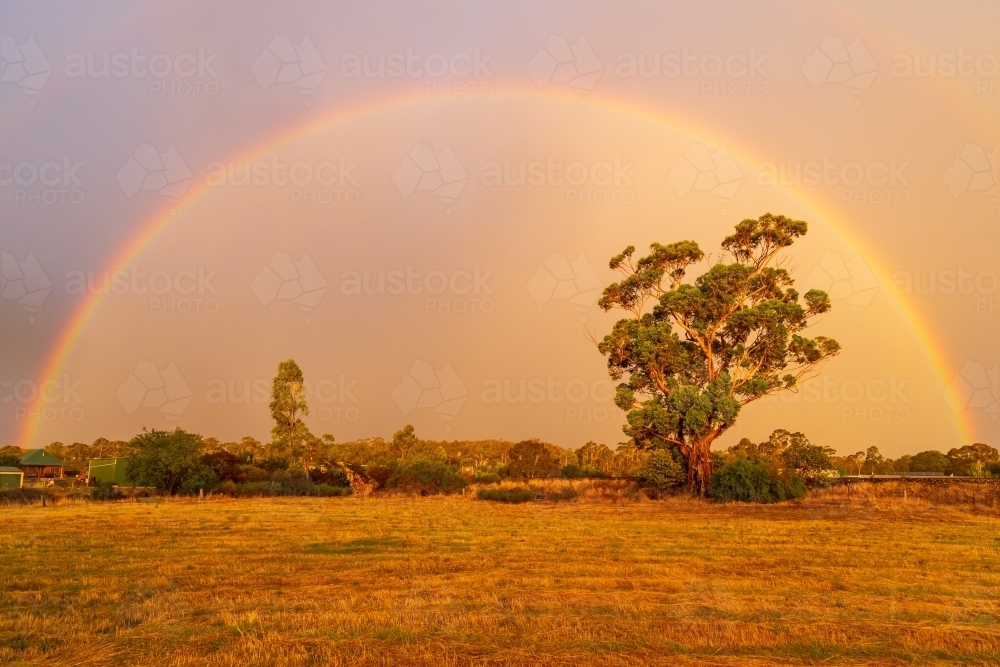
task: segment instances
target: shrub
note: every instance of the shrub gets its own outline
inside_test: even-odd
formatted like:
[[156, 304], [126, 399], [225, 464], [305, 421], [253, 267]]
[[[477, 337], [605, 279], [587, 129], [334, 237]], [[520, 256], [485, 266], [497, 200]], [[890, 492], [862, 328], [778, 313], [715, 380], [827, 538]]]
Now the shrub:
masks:
[[477, 484], [491, 484], [498, 483], [501, 479], [499, 474], [495, 473], [485, 473], [481, 474], [478, 474], [474, 476], [473, 482]]
[[123, 495], [112, 482], [109, 482], [96, 480], [91, 491], [91, 500], [105, 501], [121, 499]]
[[519, 478], [551, 477], [559, 473], [560, 467], [558, 461], [544, 444], [537, 440], [530, 440], [517, 443], [508, 452], [509, 462], [508, 466], [510, 477]]
[[577, 464], [571, 463], [564, 466], [561, 470], [560, 476], [571, 479], [598, 478], [607, 476], [595, 468], [583, 466]]
[[434, 493], [439, 492], [450, 493], [458, 491], [465, 487], [466, 480], [451, 467], [443, 463], [421, 460], [399, 467], [387, 481], [386, 487], [411, 492], [427, 492]]
[[353, 492], [350, 486], [334, 486], [322, 483], [315, 486], [316, 495], [321, 497], [344, 496], [349, 495]]
[[675, 460], [670, 451], [660, 449], [652, 452], [642, 466], [637, 470], [636, 475], [643, 486], [659, 490], [664, 490], [681, 485], [686, 481], [686, 475], [683, 466]]
[[491, 489], [483, 488], [478, 490], [477, 497], [481, 500], [515, 504], [528, 502], [534, 499], [536, 495], [534, 491], [524, 488], [493, 488]]
[[396, 469], [395, 467], [386, 465], [371, 465], [366, 468], [365, 472], [367, 479], [377, 484], [378, 487], [384, 487], [391, 476], [395, 473]]
[[784, 476], [776, 475], [765, 463], [745, 458], [739, 458], [725, 465], [713, 475], [709, 487], [709, 492], [712, 497], [721, 502], [739, 501], [743, 502], [766, 503], [778, 502], [794, 498], [802, 498], [805, 494], [805, 485], [801, 478], [796, 475]]
[[567, 486], [555, 491], [549, 492], [546, 496], [547, 499], [557, 502], [562, 501], [571, 500], [575, 498], [579, 495], [575, 489], [569, 486]]
[[308, 477], [314, 484], [323, 485], [323, 484], [334, 487], [346, 487], [350, 485], [346, 475], [341, 469], [335, 467], [331, 467], [326, 469], [314, 468], [308, 471]]

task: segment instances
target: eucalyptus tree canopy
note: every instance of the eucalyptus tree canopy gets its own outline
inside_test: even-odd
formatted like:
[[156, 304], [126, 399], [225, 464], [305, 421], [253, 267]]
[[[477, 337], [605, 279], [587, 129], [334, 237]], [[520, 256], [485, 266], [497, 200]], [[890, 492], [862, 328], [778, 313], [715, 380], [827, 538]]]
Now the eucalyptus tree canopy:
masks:
[[832, 308], [827, 293], [816, 289], [800, 295], [779, 253], [807, 232], [807, 223], [768, 213], [756, 219], [743, 219], [723, 241], [721, 258], [692, 282], [684, 281], [690, 267], [705, 260], [705, 254], [694, 241], [682, 241], [668, 245], [653, 243], [647, 256], [636, 259], [633, 245], [611, 259], [610, 266], [624, 276], [604, 290], [598, 304], [606, 311], [617, 309], [628, 313], [597, 346], [606, 357], [611, 378], [624, 381], [617, 388], [615, 403], [628, 414], [624, 430], [639, 446], [652, 449], [676, 447], [687, 461], [687, 486], [691, 492], [704, 495], [712, 474], [711, 444], [734, 424], [743, 405], [773, 393], [795, 389], [798, 383], [841, 349], [835, 340], [821, 336], [812, 338], [802, 335], [813, 319]]

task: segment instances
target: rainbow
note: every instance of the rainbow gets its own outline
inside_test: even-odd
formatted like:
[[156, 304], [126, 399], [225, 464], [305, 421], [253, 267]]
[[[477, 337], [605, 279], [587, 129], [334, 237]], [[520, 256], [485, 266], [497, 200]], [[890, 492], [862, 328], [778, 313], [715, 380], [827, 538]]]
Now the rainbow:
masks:
[[[696, 125], [692, 121], [634, 103], [591, 94], [586, 99], [587, 104], [634, 117], [684, 133], [693, 140], [710, 145], [725, 144], [733, 157], [746, 166], [762, 162], [751, 151], [730, 137], [721, 138], [714, 132]], [[411, 95], [385, 100], [381, 100], [341, 110], [286, 130], [230, 160], [236, 162], [251, 161], [261, 155], [278, 150], [284, 145], [320, 129], [354, 120], [381, 110], [415, 106], [428, 101], [426, 96]], [[141, 225], [138, 231], [121, 246], [106, 265], [105, 270], [113, 272], [129, 265], [166, 230], [179, 214], [190, 209], [213, 188], [203, 181], [188, 192], [179, 204], [159, 212]], [[59, 376], [82, 334], [99, 309], [106, 295], [94, 294], [85, 298], [76, 308], [58, 336], [39, 374], [39, 379]], [[941, 383], [943, 391], [949, 391], [952, 369], [940, 343], [914, 303], [904, 295], [895, 295], [892, 302], [911, 327]], [[815, 198], [793, 193], [794, 197], [829, 223], [842, 241], [861, 255], [881, 284], [891, 284], [891, 273], [865, 240]], [[533, 98], [547, 98], [553, 101], [579, 103], [580, 97], [576, 94], [498, 87], [493, 96]], [[37, 441], [41, 420], [26, 420], [18, 436], [19, 447], [26, 448], [41, 446]], [[956, 439], [963, 443], [974, 442], [974, 427], [970, 420], [959, 413], [955, 418]], [[45, 407], [39, 395], [31, 409], [39, 413]]]

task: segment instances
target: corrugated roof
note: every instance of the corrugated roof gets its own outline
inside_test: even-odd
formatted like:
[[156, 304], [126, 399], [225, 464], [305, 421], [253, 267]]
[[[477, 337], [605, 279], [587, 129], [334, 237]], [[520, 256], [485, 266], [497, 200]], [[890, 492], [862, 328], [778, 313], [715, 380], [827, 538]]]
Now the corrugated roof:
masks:
[[29, 451], [22, 456], [20, 460], [21, 465], [46, 466], [64, 466], [63, 462], [43, 449], [35, 449]]
[[23, 473], [19, 468], [13, 467], [0, 466], [0, 473]]

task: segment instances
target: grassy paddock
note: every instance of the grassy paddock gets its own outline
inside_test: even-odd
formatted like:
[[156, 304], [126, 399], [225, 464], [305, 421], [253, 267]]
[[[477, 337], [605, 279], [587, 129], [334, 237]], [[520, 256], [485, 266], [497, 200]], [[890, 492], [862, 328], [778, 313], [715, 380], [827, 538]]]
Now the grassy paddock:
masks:
[[854, 490], [849, 504], [837, 488], [806, 502], [771, 506], [714, 505], [678, 497], [656, 502], [592, 502], [585, 499], [513, 505], [477, 501], [473, 497], [195, 500], [170, 500], [153, 503], [73, 503], [0, 507], [0, 664], [161, 665], [172, 666], [323, 665], [930, 664], [982, 664], [1000, 662], [1000, 515], [979, 501], [976, 511], [934, 504], [925, 498], [899, 498], [886, 485], [870, 498]]

